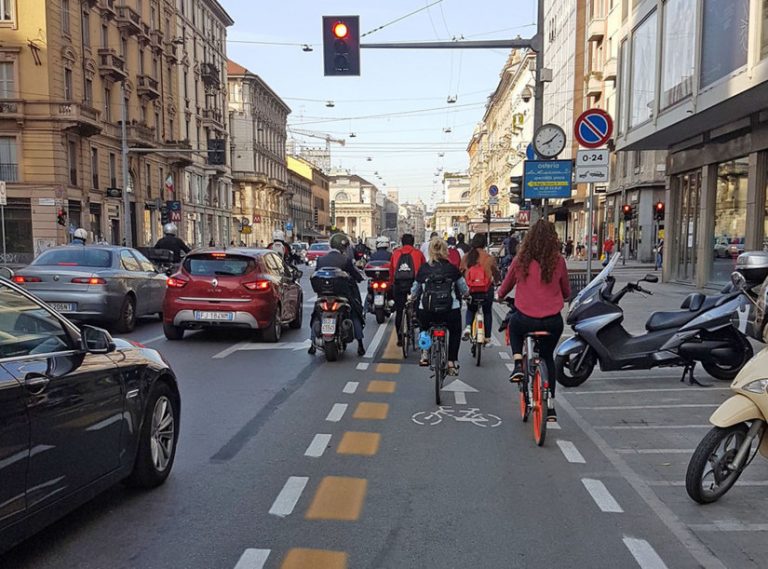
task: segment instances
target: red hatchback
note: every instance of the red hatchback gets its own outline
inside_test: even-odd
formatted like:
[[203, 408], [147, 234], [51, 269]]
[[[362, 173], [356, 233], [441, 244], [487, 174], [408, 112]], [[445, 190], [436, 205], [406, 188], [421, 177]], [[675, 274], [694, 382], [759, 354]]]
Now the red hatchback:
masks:
[[307, 263], [316, 262], [318, 258], [323, 256], [329, 253], [331, 249], [329, 242], [321, 242], [319, 243], [315, 243], [310, 246], [306, 254]]
[[262, 339], [269, 342], [279, 342], [284, 325], [298, 330], [302, 324], [303, 293], [298, 281], [302, 273], [286, 265], [277, 253], [267, 250], [238, 248], [225, 250], [208, 250], [194, 251], [185, 257], [179, 272], [168, 278], [163, 310], [163, 327], [166, 338], [173, 340], [183, 339], [185, 329], [198, 329], [210, 327], [238, 327], [261, 331]]

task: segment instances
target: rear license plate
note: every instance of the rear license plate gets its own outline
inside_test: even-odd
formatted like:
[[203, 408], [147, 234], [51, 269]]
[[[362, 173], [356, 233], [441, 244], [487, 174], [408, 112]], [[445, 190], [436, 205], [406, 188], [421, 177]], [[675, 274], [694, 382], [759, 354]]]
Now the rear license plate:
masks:
[[55, 310], [59, 312], [72, 312], [76, 311], [77, 307], [76, 303], [62, 303], [52, 302], [48, 304]]
[[231, 312], [207, 311], [195, 311], [194, 315], [196, 321], [232, 321], [234, 318], [234, 314]]
[[385, 295], [378, 294], [374, 296], [374, 305], [377, 306], [383, 306], [385, 301], [384, 296]]
[[322, 334], [334, 334], [336, 330], [336, 318], [324, 318], [322, 322], [321, 330]]

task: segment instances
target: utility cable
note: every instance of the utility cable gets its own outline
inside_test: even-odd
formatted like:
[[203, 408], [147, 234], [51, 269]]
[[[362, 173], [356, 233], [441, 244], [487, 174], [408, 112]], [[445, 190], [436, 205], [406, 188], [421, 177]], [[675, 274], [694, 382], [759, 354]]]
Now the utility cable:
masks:
[[365, 37], [381, 30], [385, 28], [401, 21], [409, 17], [428, 9], [430, 7], [441, 3], [445, 0], [436, 0], [436, 1], [398, 18], [362, 34], [360, 37]]

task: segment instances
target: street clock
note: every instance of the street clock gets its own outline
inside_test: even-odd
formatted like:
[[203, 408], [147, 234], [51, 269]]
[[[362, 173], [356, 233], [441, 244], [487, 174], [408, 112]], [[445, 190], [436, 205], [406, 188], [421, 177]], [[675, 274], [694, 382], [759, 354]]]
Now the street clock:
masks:
[[550, 123], [541, 126], [534, 135], [533, 142], [535, 153], [539, 156], [545, 158], [555, 158], [564, 150], [566, 143], [566, 136], [564, 131], [560, 126]]

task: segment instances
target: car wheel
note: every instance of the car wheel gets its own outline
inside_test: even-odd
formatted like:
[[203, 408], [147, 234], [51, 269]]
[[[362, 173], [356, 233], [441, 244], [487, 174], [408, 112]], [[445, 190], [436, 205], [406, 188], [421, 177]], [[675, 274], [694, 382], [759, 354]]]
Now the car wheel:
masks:
[[136, 302], [134, 297], [130, 294], [124, 298], [120, 311], [119, 316], [114, 325], [115, 331], [119, 333], [127, 333], [132, 332], [135, 326], [136, 318]]
[[162, 381], [158, 381], [151, 389], [145, 409], [143, 422], [139, 436], [138, 447], [133, 470], [125, 481], [127, 485], [148, 488], [152, 488], [160, 485], [167, 479], [174, 461], [178, 436], [179, 407], [177, 397], [169, 385]]
[[261, 336], [264, 341], [270, 343], [278, 343], [282, 334], [282, 324], [280, 318], [280, 307], [278, 306], [272, 321], [268, 327], [263, 330]]
[[173, 341], [182, 340], [184, 335], [184, 328], [177, 326], [172, 325], [174, 324], [163, 323], [163, 331], [166, 339]]
[[301, 329], [303, 322], [303, 297], [300, 296], [298, 300], [296, 318], [291, 321], [289, 325], [291, 329]]

